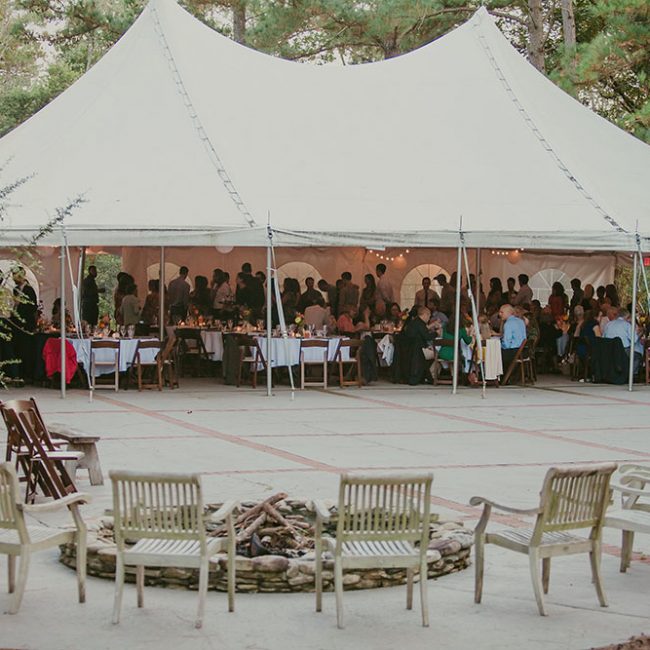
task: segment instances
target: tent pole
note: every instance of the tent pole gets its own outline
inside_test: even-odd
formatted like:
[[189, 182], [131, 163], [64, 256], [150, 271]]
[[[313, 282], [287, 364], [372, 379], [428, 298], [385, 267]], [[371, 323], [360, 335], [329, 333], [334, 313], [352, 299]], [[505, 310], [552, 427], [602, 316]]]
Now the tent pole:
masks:
[[634, 253], [633, 260], [633, 276], [632, 299], [632, 304], [630, 324], [630, 339], [631, 341], [629, 353], [629, 376], [628, 391], [632, 392], [633, 388], [634, 372], [634, 358], [635, 350], [636, 328], [636, 312], [637, 294], [638, 270], [637, 255]]
[[461, 247], [459, 244], [457, 256], [457, 275], [456, 280], [455, 313], [454, 340], [454, 354], [453, 369], [452, 394], [457, 394], [459, 359], [459, 328], [460, 314], [461, 292], [461, 276], [462, 272], [461, 265]]
[[86, 248], [84, 245], [81, 249], [81, 254], [79, 262], [77, 283], [78, 291], [78, 296], [77, 313], [81, 315], [81, 305], [83, 298], [83, 275], [85, 270], [86, 260]]
[[65, 270], [66, 256], [65, 245], [63, 242], [60, 249], [60, 341], [60, 355], [61, 359], [60, 364], [60, 395], [61, 399], [65, 399], [66, 395], [66, 322], [65, 313], [66, 309], [65, 292]]
[[481, 309], [479, 304], [482, 285], [482, 269], [481, 267], [482, 263], [481, 254], [482, 252], [480, 248], [477, 248], [476, 251], [476, 296], [477, 306]]
[[272, 235], [269, 228], [269, 243], [267, 247], [267, 265], [266, 272], [267, 278], [266, 301], [266, 347], [267, 369], [266, 377], [267, 383], [267, 397], [272, 397], [272, 371], [270, 362], [272, 354], [272, 343], [271, 339], [272, 327], [272, 295], [271, 291], [272, 277], [272, 260], [271, 241]]
[[164, 316], [165, 312], [165, 249], [163, 245], [160, 248], [159, 275], [159, 338], [162, 343], [165, 337], [165, 320]]

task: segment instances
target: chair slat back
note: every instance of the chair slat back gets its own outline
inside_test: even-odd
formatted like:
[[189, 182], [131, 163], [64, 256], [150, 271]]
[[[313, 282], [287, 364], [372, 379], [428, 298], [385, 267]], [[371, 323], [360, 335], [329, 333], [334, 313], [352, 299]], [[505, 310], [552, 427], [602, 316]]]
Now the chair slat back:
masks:
[[361, 541], [419, 541], [424, 544], [428, 539], [431, 486], [433, 477], [430, 473], [412, 473], [400, 475], [380, 475], [342, 474], [339, 493], [338, 519], [336, 539], [339, 546], [344, 542]]
[[7, 529], [18, 530], [21, 543], [25, 543], [29, 541], [23, 518], [17, 507], [19, 495], [18, 480], [15, 469], [10, 463], [2, 463], [0, 466], [0, 529]]
[[120, 350], [120, 344], [118, 340], [104, 339], [99, 340], [95, 339], [91, 339], [91, 350], [98, 349], [109, 349]]
[[550, 468], [547, 474], [542, 488], [540, 506], [541, 512], [538, 516], [532, 543], [539, 543], [544, 532], [563, 531], [575, 529], [600, 527], [606, 509], [610, 499], [610, 479], [617, 466], [614, 462], [605, 464]]
[[115, 538], [119, 548], [123, 548], [125, 539], [161, 539], [198, 540], [205, 547], [205, 534], [202, 494], [200, 478], [198, 474], [141, 474], [136, 472], [112, 471], [109, 474], [112, 482]]
[[300, 348], [316, 348], [329, 349], [329, 343], [327, 340], [317, 339], [301, 339], [301, 343]]

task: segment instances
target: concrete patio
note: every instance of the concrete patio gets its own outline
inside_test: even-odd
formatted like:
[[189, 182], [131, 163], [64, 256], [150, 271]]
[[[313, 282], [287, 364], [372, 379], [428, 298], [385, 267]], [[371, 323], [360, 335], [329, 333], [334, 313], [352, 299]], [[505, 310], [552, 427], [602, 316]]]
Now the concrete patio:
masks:
[[[87, 392], [71, 391], [64, 402], [55, 391], [39, 389], [11, 390], [0, 394], [2, 400], [34, 395], [49, 422], [62, 422], [102, 437], [98, 447], [105, 475], [111, 468], [202, 472], [207, 500], [262, 498], [280, 490], [297, 497], [335, 498], [341, 470], [423, 468], [434, 471], [434, 511], [472, 527], [481, 513], [467, 504], [476, 493], [522, 508], [536, 505], [543, 475], [551, 464], [610, 461], [650, 463], [650, 391], [644, 386], [629, 394], [625, 388], [546, 381], [537, 387], [490, 389], [485, 401], [478, 390], [463, 389], [453, 398], [448, 388], [406, 387], [383, 384], [372, 388], [297, 392], [294, 399], [285, 387], [269, 400], [261, 389], [223, 387], [208, 380], [184, 380], [180, 390], [162, 392], [98, 391], [91, 404]], [[87, 604], [77, 604], [74, 572], [59, 563], [57, 551], [34, 555], [22, 608], [17, 616], [0, 615], [0, 647], [42, 650], [125, 648], [139, 650], [148, 648], [254, 650], [297, 649], [490, 648], [581, 649], [600, 646], [650, 630], [650, 563], [637, 554], [627, 575], [618, 573], [619, 532], [606, 530], [603, 576], [610, 607], [599, 608], [586, 555], [559, 559], [553, 563], [547, 618], [538, 616], [525, 557], [488, 546], [483, 604], [473, 604], [473, 569], [429, 582], [431, 628], [421, 628], [417, 604], [412, 612], [406, 611], [404, 587], [345, 593], [346, 630], [336, 629], [333, 594], [325, 594], [323, 614], [315, 614], [312, 594], [237, 594], [235, 614], [227, 614], [226, 595], [210, 591], [203, 630], [192, 628], [197, 601], [193, 592], [150, 588], [145, 591], [145, 609], [136, 609], [134, 585], [127, 585], [120, 626], [111, 625], [113, 582], [89, 577]], [[94, 501], [83, 510], [87, 518], [99, 516], [111, 505], [110, 485], [90, 487], [85, 472], [80, 472], [79, 489], [91, 493]], [[650, 537], [636, 536], [635, 551], [650, 554]], [[0, 607], [6, 609], [6, 563], [2, 561]]]

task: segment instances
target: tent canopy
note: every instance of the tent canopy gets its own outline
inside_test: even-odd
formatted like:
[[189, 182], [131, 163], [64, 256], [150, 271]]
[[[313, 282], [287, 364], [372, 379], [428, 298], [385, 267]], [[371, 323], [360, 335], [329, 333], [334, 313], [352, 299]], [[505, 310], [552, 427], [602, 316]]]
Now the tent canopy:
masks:
[[[460, 220], [468, 245], [557, 249], [633, 250], [637, 221], [644, 240], [650, 236], [650, 147], [590, 111], [552, 84], [514, 50], [483, 8], [461, 27], [421, 49], [391, 60], [356, 66], [313, 66], [288, 62], [242, 47], [205, 26], [171, 0], [152, 0], [128, 32], [92, 69], [44, 109], [0, 140], [3, 185], [23, 176], [33, 176], [9, 197], [0, 245], [17, 245], [71, 198], [82, 195], [87, 201], [66, 220], [68, 242], [77, 245], [265, 245], [268, 214], [280, 245], [457, 246]], [[61, 235], [53, 234], [48, 242], [58, 244]]]

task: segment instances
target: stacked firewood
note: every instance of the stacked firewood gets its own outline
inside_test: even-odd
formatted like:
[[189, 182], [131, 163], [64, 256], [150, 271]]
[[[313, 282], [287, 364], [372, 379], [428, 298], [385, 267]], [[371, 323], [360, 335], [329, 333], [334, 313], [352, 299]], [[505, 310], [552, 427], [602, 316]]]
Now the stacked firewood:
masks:
[[[298, 557], [303, 555], [314, 547], [314, 527], [303, 515], [286, 512], [283, 514], [280, 510], [291, 511], [284, 501], [288, 495], [280, 492], [259, 503], [241, 510], [235, 521], [237, 554], [249, 557], [268, 554], [281, 555], [288, 557]], [[216, 536], [223, 536], [227, 534], [225, 526], [221, 525], [209, 534]]]

